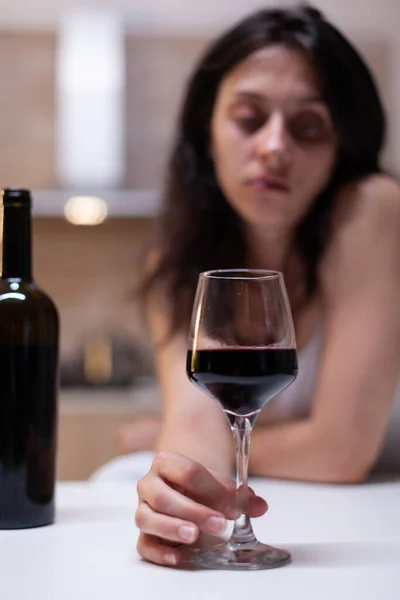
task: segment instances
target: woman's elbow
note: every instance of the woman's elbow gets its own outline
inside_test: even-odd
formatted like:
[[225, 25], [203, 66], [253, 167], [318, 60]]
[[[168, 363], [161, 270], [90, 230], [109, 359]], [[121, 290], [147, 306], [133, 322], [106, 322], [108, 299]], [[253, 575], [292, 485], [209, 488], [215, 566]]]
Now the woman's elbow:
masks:
[[324, 478], [326, 483], [341, 484], [346, 485], [356, 484], [360, 484], [364, 482], [368, 477], [370, 470], [368, 469], [361, 468], [357, 465], [354, 465], [354, 467], [348, 466], [343, 467], [334, 469], [330, 472], [327, 470]]
[[368, 457], [364, 456], [357, 450], [353, 450], [345, 456], [340, 456], [340, 453], [336, 453], [336, 457], [332, 460], [332, 455], [330, 456], [321, 470], [327, 483], [344, 484], [359, 484], [364, 482], [368, 477], [373, 467], [374, 461]]

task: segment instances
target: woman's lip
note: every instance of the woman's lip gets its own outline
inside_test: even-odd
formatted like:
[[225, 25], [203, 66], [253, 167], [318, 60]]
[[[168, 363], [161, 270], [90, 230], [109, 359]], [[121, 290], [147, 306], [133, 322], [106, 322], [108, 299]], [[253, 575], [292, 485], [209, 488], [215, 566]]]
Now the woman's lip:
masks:
[[256, 178], [248, 181], [248, 185], [253, 189], [258, 191], [267, 190], [273, 190], [277, 191], [290, 192], [289, 187], [285, 184], [279, 181], [273, 179], [267, 178]]

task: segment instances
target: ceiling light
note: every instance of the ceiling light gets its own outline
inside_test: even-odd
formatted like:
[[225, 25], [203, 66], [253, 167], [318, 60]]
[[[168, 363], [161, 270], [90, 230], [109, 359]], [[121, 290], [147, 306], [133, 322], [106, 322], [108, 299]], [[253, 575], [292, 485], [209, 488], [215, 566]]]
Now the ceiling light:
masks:
[[74, 196], [69, 199], [65, 206], [64, 212], [67, 220], [74, 225], [88, 225], [92, 226], [101, 224], [106, 219], [108, 212], [107, 204], [100, 198], [93, 196]]

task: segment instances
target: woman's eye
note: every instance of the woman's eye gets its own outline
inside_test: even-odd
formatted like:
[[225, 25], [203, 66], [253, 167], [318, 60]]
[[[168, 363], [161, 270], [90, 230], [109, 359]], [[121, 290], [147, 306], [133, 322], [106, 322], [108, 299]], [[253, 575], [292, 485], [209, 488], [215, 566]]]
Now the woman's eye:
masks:
[[264, 120], [259, 116], [251, 114], [234, 115], [234, 120], [241, 130], [247, 133], [252, 133], [258, 130], [263, 124]]
[[307, 118], [305, 119], [300, 119], [292, 121], [291, 126], [292, 134], [297, 138], [306, 140], [310, 140], [319, 139], [325, 135], [326, 128], [322, 120], [318, 118]]

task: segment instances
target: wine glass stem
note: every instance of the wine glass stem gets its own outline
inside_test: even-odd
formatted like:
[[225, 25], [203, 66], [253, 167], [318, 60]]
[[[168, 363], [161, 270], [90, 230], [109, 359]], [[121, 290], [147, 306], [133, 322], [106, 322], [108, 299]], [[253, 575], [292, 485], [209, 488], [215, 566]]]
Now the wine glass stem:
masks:
[[248, 469], [250, 441], [253, 424], [255, 419], [244, 417], [236, 417], [231, 427], [234, 438], [236, 453], [236, 472], [237, 498], [239, 515], [235, 522], [234, 528], [229, 543], [232, 544], [245, 544], [256, 541], [252, 528], [249, 515]]

